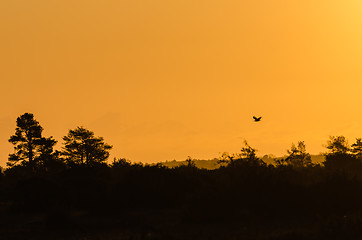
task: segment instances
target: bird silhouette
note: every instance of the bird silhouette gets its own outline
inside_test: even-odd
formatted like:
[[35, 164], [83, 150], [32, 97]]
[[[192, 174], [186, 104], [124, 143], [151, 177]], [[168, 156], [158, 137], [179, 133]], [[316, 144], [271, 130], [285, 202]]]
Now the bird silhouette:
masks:
[[253, 116], [253, 118], [255, 122], [259, 122], [260, 121], [262, 117], [257, 117]]

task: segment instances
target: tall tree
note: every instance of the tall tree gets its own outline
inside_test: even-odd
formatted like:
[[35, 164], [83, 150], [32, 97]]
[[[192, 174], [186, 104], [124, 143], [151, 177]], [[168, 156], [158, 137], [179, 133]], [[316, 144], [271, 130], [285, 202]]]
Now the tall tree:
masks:
[[64, 142], [64, 146], [62, 151], [62, 155], [65, 156], [68, 163], [75, 164], [81, 164], [92, 165], [104, 162], [108, 159], [109, 155], [109, 150], [111, 150], [112, 146], [105, 143], [102, 137], [95, 137], [93, 132], [83, 127], [78, 127], [73, 130], [69, 130], [69, 134], [63, 137]]
[[30, 113], [25, 113], [17, 118], [16, 122], [17, 126], [14, 135], [10, 136], [9, 142], [14, 145], [14, 153], [9, 155], [7, 165], [10, 167], [17, 165], [29, 165], [33, 168], [35, 168], [42, 163], [41, 162], [46, 160], [46, 156], [52, 155], [53, 150], [53, 146], [57, 143], [52, 137], [48, 138], [42, 137], [42, 133], [43, 129], [40, 125], [39, 122], [34, 119], [34, 115]]

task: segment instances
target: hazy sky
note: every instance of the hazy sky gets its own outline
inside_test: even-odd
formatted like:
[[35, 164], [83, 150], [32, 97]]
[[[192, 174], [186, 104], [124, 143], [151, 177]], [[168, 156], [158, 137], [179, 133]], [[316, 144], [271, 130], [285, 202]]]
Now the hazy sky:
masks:
[[[318, 153], [325, 150], [323, 146], [330, 135], [345, 135], [352, 143], [356, 137], [362, 136], [362, 1], [358, 0], [202, 0], [23, 0], [5, 0], [0, 2], [0, 165], [4, 166], [12, 147], [7, 140], [15, 131], [16, 117], [30, 111], [44, 128], [44, 135], [56, 137], [59, 148], [68, 130], [80, 125], [90, 129], [114, 146], [111, 156], [124, 157], [133, 161], [152, 162], [177, 159], [184, 160], [188, 156], [203, 159], [218, 157], [220, 152], [239, 152], [244, 138], [262, 154], [283, 155], [293, 142], [304, 140], [310, 153]], [[252, 115], [263, 116], [261, 123], [252, 122]]]

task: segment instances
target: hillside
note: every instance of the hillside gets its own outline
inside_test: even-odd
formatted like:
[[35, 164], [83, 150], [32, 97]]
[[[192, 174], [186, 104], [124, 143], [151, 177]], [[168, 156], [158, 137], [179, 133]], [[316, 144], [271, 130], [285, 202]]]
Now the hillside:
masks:
[[[220, 164], [218, 163], [219, 159], [217, 158], [213, 158], [215, 159], [206, 160], [194, 159], [193, 161], [196, 166], [197, 167], [201, 169], [206, 169], [211, 170], [219, 168]], [[178, 161], [174, 160], [173, 161], [169, 161], [161, 162], [160, 164], [167, 167], [172, 168], [184, 165], [188, 165], [187, 164], [186, 160], [182, 161]], [[279, 159], [283, 157], [272, 157], [268, 155], [266, 155], [262, 157], [263, 161], [268, 164], [274, 164], [276, 159]], [[312, 161], [313, 163], [318, 164], [322, 163], [325, 159], [325, 156], [321, 155], [311, 155]]]

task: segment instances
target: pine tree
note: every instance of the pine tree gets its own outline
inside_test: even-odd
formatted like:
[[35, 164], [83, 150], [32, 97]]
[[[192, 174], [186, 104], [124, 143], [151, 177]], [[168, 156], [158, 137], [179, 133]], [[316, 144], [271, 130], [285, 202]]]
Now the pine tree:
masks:
[[103, 137], [95, 137], [93, 132], [83, 127], [78, 127], [73, 130], [69, 130], [69, 134], [63, 137], [64, 142], [64, 146], [62, 151], [62, 155], [65, 156], [68, 163], [80, 165], [80, 164], [91, 165], [104, 162], [108, 159], [109, 155], [109, 150], [113, 148], [111, 145], [104, 143]]
[[53, 152], [53, 146], [57, 143], [52, 137], [48, 138], [42, 137], [42, 133], [43, 129], [40, 125], [38, 121], [35, 120], [33, 114], [29, 113], [26, 113], [17, 118], [17, 126], [14, 135], [10, 136], [9, 142], [14, 145], [14, 153], [9, 155], [7, 166], [11, 167], [17, 165], [27, 165], [34, 169], [40, 165], [44, 161], [46, 161], [46, 156], [50, 156]]

